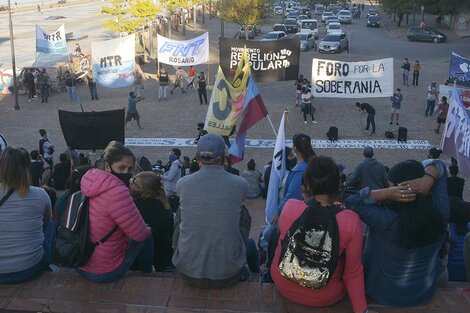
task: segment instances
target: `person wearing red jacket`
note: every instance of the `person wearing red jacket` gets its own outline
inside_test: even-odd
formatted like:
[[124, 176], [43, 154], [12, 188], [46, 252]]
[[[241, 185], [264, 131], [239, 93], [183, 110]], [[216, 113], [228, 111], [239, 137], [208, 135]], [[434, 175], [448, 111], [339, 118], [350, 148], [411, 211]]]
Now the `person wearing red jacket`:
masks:
[[91, 242], [96, 242], [108, 234], [117, 225], [117, 229], [106, 242], [97, 246], [88, 262], [78, 270], [79, 274], [88, 280], [102, 283], [115, 281], [122, 278], [137, 258], [142, 272], [151, 272], [154, 252], [154, 246], [151, 229], [145, 223], [133, 201], [128, 187], [132, 174], [135, 158], [131, 151], [120, 143], [113, 141], [106, 148], [103, 153], [104, 165], [104, 170], [94, 169], [89, 170], [83, 177], [81, 181], [81, 192], [89, 198], [89, 233]]
[[[289, 199], [286, 203], [279, 218], [279, 228], [280, 234], [274, 257], [271, 266], [271, 275], [277, 290], [286, 298], [291, 301], [305, 306], [320, 307], [332, 305], [342, 300], [347, 292], [355, 313], [367, 312], [367, 304], [365, 294], [363, 266], [361, 261], [363, 234], [362, 225], [357, 213], [346, 209], [336, 214], [339, 234], [339, 255], [346, 255], [339, 260], [336, 269], [327, 285], [324, 289], [314, 289], [303, 286], [282, 276], [279, 269], [279, 263], [283, 240], [292, 224], [299, 218], [308, 206], [303, 200]], [[328, 207], [332, 205], [339, 186], [339, 171], [337, 166], [331, 158], [319, 156], [313, 159], [306, 170], [302, 180], [302, 189], [303, 197], [306, 201], [311, 200], [317, 201], [322, 207]]]

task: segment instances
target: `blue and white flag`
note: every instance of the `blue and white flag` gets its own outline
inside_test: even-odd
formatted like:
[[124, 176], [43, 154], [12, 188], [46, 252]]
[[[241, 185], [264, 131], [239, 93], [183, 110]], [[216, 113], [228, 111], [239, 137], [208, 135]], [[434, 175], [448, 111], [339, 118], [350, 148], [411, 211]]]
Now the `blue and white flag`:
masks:
[[277, 138], [274, 150], [268, 189], [266, 203], [266, 207], [265, 211], [266, 215], [266, 221], [269, 225], [272, 223], [273, 219], [278, 213], [277, 211], [279, 203], [279, 193], [283, 179], [286, 174], [286, 165], [285, 142], [285, 118], [288, 112], [284, 112], [282, 116], [277, 136]]
[[454, 52], [452, 52], [451, 62], [449, 72], [449, 78], [450, 82], [454, 82], [458, 85], [468, 87], [470, 87], [470, 60], [463, 57]]
[[135, 35], [133, 34], [128, 36], [100, 42], [92, 42], [93, 77], [96, 83], [101, 86], [111, 88], [118, 88], [131, 86], [134, 82], [135, 66]]
[[174, 40], [158, 35], [157, 36], [158, 48], [157, 52], [158, 56], [158, 62], [178, 66], [185, 66], [196, 65], [208, 62], [209, 58], [209, 37], [207, 31], [205, 34], [189, 40], [180, 41]]
[[59, 28], [59, 29], [51, 33], [47, 33], [38, 25], [36, 25], [36, 53], [57, 54], [68, 54], [68, 48], [65, 35], [65, 29], [63, 23]]

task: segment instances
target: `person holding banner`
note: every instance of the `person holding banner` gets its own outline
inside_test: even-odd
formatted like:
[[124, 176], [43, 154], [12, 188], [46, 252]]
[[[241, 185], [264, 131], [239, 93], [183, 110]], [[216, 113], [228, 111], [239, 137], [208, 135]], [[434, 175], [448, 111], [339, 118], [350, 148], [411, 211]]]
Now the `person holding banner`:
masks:
[[164, 67], [161, 67], [160, 71], [157, 76], [159, 81], [159, 99], [157, 100], [161, 101], [163, 99], [167, 100], [167, 92], [169, 81], [169, 76]]
[[188, 91], [190, 87], [193, 88], [194, 88], [194, 83], [196, 72], [196, 71], [193, 65], [191, 65], [188, 72], [188, 84], [186, 90]]
[[435, 130], [436, 133], [439, 134], [441, 124], [445, 124], [449, 108], [449, 103], [447, 103], [447, 97], [445, 96], [443, 96], [441, 100], [441, 102], [438, 106], [438, 111], [439, 113], [437, 119], [437, 127]]
[[403, 99], [403, 95], [401, 93], [401, 89], [397, 87], [396, 91], [391, 98], [392, 104], [391, 116], [390, 125], [394, 124], [393, 123], [394, 116], [396, 113], [396, 124], [398, 127], [399, 123], [399, 112], [401, 107], [401, 103]]
[[175, 73], [175, 80], [173, 85], [173, 89], [171, 90], [170, 94], [173, 94], [174, 90], [179, 87], [182, 91], [182, 93], [186, 93], [186, 91], [184, 89], [184, 80], [186, 79], [187, 75], [187, 73], [181, 68], [183, 67], [178, 67], [177, 71]]

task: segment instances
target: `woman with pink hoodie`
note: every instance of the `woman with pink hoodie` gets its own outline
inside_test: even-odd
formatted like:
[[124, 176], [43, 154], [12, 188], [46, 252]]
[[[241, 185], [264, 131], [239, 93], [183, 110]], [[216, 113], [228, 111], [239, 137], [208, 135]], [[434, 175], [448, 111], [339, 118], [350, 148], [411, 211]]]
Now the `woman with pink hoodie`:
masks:
[[97, 242], [113, 230], [118, 225], [117, 229], [106, 242], [97, 246], [87, 264], [78, 270], [79, 274], [88, 280], [101, 283], [116, 281], [124, 275], [137, 258], [142, 272], [151, 272], [154, 252], [154, 246], [150, 228], [146, 225], [134, 203], [128, 188], [134, 166], [135, 158], [132, 152], [122, 144], [112, 140], [103, 152], [103, 170], [91, 169], [84, 175], [81, 181], [81, 190], [84, 195], [90, 198], [89, 205], [89, 234], [92, 242]]

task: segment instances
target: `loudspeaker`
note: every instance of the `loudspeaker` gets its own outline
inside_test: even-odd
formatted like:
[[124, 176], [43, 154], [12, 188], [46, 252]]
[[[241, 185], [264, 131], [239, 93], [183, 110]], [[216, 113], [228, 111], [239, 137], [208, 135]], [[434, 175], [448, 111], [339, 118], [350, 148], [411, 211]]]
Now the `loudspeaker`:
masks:
[[338, 139], [338, 128], [334, 126], [331, 126], [329, 129], [328, 133], [327, 131], [327, 136], [330, 141], [337, 141]]
[[386, 131], [385, 133], [385, 137], [389, 139], [393, 139], [394, 137], [394, 133], [391, 131]]
[[397, 140], [399, 142], [406, 142], [407, 140], [407, 128], [405, 127], [399, 127], [398, 131], [398, 135]]

